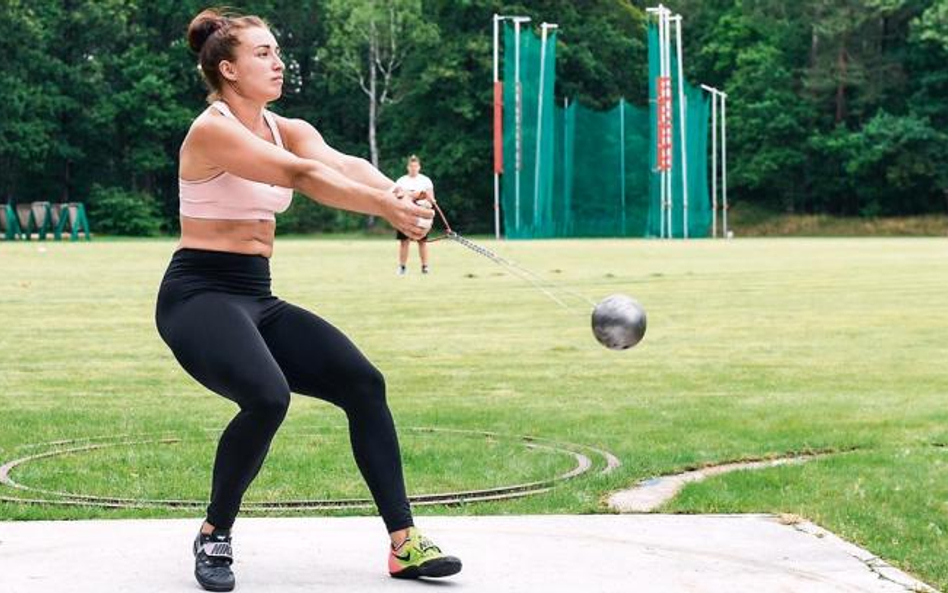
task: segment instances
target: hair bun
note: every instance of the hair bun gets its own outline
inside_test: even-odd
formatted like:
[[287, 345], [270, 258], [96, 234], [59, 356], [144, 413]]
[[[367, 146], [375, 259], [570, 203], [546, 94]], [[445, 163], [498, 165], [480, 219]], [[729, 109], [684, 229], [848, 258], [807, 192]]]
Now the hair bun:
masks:
[[187, 39], [190, 47], [194, 52], [199, 54], [208, 38], [215, 32], [225, 26], [228, 18], [215, 9], [206, 9], [196, 16], [190, 23], [187, 33]]

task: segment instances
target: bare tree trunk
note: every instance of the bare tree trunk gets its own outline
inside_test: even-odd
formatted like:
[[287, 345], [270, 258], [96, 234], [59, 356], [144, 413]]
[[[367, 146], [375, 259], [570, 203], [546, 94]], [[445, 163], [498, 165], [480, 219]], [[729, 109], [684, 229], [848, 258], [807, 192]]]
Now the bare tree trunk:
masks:
[[[802, 189], [802, 203], [801, 208], [803, 212], [807, 212], [812, 206], [812, 181], [810, 173], [810, 157], [808, 153], [805, 157], [806, 163], [803, 170], [804, 177], [804, 181]], [[819, 37], [815, 23], [811, 25], [811, 41], [809, 61], [809, 67], [811, 71], [815, 71], [817, 62], [819, 47]], [[814, 96], [816, 91], [813, 91]]]
[[847, 69], [848, 65], [847, 60], [847, 39], [844, 35], [838, 54], [838, 74], [836, 98], [836, 123], [838, 124], [844, 121], [846, 117], [846, 99], [845, 92]]
[[886, 16], [882, 16], [881, 21], [881, 37], [879, 47], [879, 54], [884, 55], [886, 51], [887, 47], [888, 38], [889, 30], [889, 18]]
[[811, 69], [815, 69], [817, 65], [818, 52], [819, 48], [819, 37], [817, 31], [816, 25], [815, 24], [811, 26], [811, 37], [810, 60], [810, 65]]
[[[812, 73], [814, 76], [818, 76], [819, 71], [820, 41], [820, 35], [817, 23], [823, 21], [819, 4], [814, 4], [814, 12], [811, 16], [811, 33], [809, 63], [808, 73]], [[812, 84], [810, 88], [813, 100], [817, 99], [819, 95], [817, 84]]]
[[15, 183], [13, 169], [13, 159], [6, 157], [1, 157], [0, 162], [0, 180], [2, 180], [2, 188], [0, 188], [0, 197], [6, 198], [6, 202], [12, 202], [15, 187]]
[[[370, 154], [370, 159], [373, 166], [378, 168], [379, 164], [379, 153], [377, 141], [377, 132], [376, 128], [378, 116], [378, 99], [376, 62], [378, 49], [377, 44], [377, 38], [373, 28], [373, 34], [369, 45], [368, 56], [369, 84], [369, 118], [368, 127]], [[369, 215], [367, 222], [367, 227], [372, 228], [375, 224], [375, 216]]]
[[71, 179], [71, 160], [66, 159], [65, 163], [63, 179], [62, 194], [62, 202], [69, 202]]
[[370, 158], [372, 165], [378, 168], [379, 162], [379, 154], [377, 142], [377, 130], [376, 130], [378, 115], [378, 91], [377, 72], [375, 66], [375, 60], [377, 53], [374, 40], [370, 45], [369, 54], [369, 132]]

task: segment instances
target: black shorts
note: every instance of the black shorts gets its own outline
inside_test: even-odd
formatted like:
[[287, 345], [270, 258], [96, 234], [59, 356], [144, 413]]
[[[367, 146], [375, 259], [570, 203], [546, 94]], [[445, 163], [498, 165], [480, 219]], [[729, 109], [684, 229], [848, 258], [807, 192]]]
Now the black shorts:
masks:
[[[396, 232], [396, 237], [398, 241], [414, 240], [409, 237], [400, 231], [398, 229]], [[418, 242], [427, 242], [428, 238], [428, 233], [420, 239], [417, 239]]]

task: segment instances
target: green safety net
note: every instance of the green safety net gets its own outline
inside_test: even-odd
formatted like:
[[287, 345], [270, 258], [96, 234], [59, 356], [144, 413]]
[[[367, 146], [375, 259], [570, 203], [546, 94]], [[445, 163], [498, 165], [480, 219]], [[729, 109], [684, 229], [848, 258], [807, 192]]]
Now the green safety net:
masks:
[[[685, 119], [688, 203], [688, 237], [706, 237], [710, 235], [711, 221], [710, 195], [708, 185], [708, 143], [710, 100], [701, 90], [684, 81]], [[656, 80], [660, 72], [659, 43], [658, 28], [653, 24], [648, 27], [649, 53], [649, 74], [650, 120], [649, 159], [653, 173], [651, 177], [647, 236], [661, 236], [661, 191], [660, 176], [657, 172], [657, 125]], [[672, 147], [671, 192], [672, 237], [682, 238], [684, 234], [683, 219], [682, 155], [681, 148], [677, 58], [673, 50], [671, 57], [671, 91], [673, 96], [672, 121]]]
[[[613, 109], [597, 111], [575, 102], [561, 107], [554, 98], [556, 34], [549, 35], [544, 52], [541, 39], [528, 28], [521, 31], [519, 53], [519, 108], [516, 82], [517, 56], [514, 27], [505, 25], [502, 206], [504, 235], [509, 238], [595, 237], [643, 237], [660, 235], [659, 185], [655, 167], [655, 112], [620, 101]], [[690, 237], [707, 236], [710, 223], [707, 183], [707, 157], [708, 103], [697, 90], [687, 84], [687, 108], [689, 211]], [[673, 176], [673, 201], [677, 206], [677, 218], [673, 208], [673, 236], [682, 236], [681, 183], [680, 174]], [[677, 107], [674, 120], [674, 148], [679, 149]], [[650, 57], [658, 46], [650, 31]], [[676, 153], [672, 168], [679, 170], [680, 154]]]
[[[517, 69], [517, 45], [513, 26], [507, 24], [505, 28], [503, 155], [504, 161], [502, 214], [504, 218], [505, 237], [513, 238], [527, 238], [553, 236], [554, 219], [560, 216], [553, 211], [553, 181], [557, 163], [563, 163], [562, 158], [556, 160], [554, 147], [563, 145], [555, 139], [554, 122], [563, 120], [556, 111], [554, 94], [556, 38], [555, 32], [548, 38], [544, 53], [541, 40], [529, 29], [521, 29], [519, 48], [519, 73]], [[541, 101], [541, 54], [543, 61], [543, 89]], [[515, 81], [519, 78], [519, 90]]]

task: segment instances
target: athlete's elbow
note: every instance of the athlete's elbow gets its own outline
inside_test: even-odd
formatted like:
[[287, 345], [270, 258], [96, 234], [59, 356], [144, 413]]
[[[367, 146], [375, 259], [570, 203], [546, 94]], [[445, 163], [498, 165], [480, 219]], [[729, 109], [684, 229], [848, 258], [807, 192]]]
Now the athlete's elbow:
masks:
[[362, 172], [372, 168], [372, 165], [364, 158], [347, 155], [340, 159], [338, 166], [338, 170], [343, 174], [351, 178], [359, 177]]
[[300, 158], [293, 163], [289, 171], [291, 182], [293, 188], [305, 192], [306, 188], [311, 185], [314, 180], [318, 180], [326, 175], [326, 167], [320, 162], [313, 160]]

